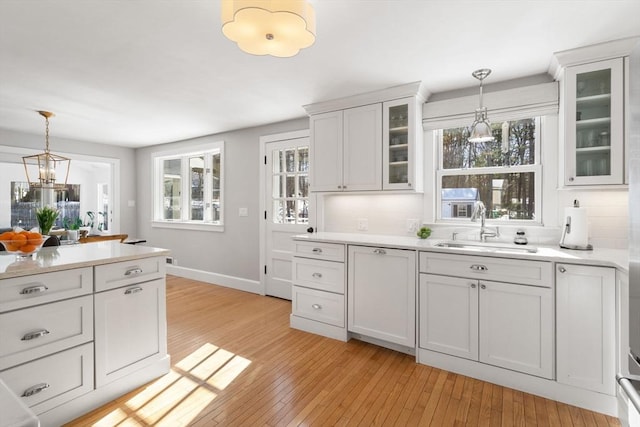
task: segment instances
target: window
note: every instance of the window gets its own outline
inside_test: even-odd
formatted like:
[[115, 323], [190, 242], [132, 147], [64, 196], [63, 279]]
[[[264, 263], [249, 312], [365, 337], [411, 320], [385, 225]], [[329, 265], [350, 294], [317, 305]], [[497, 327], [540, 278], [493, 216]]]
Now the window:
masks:
[[154, 226], [184, 228], [222, 230], [223, 218], [222, 211], [223, 189], [222, 183], [223, 177], [223, 160], [224, 142], [217, 142], [206, 146], [195, 148], [186, 152], [166, 152], [154, 154]]
[[540, 151], [540, 118], [528, 118], [492, 124], [492, 131], [495, 141], [483, 143], [470, 143], [468, 140], [470, 129], [466, 127], [443, 129], [435, 133], [439, 141], [440, 163], [437, 175], [438, 213], [438, 220], [454, 220], [463, 218], [468, 221], [475, 201], [483, 201], [486, 207], [488, 219], [508, 221], [518, 220], [523, 221], [540, 222], [540, 198], [541, 178]]
[[280, 149], [273, 151], [272, 166], [273, 192], [272, 196], [273, 208], [273, 222], [281, 224], [308, 224], [309, 194], [309, 150], [307, 146]]

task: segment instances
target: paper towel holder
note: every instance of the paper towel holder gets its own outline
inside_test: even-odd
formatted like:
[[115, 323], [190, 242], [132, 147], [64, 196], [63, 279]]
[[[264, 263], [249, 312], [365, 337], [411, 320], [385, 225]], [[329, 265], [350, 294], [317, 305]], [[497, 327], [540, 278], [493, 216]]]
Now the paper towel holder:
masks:
[[[571, 216], [567, 216], [566, 219], [561, 240], [559, 244], [560, 248], [576, 250], [593, 250], [593, 246], [590, 244], [585, 245], [587, 246], [569, 244], [565, 243], [565, 239], [566, 235], [571, 233]], [[579, 206], [579, 201], [576, 199], [573, 204], [573, 207], [578, 208]]]

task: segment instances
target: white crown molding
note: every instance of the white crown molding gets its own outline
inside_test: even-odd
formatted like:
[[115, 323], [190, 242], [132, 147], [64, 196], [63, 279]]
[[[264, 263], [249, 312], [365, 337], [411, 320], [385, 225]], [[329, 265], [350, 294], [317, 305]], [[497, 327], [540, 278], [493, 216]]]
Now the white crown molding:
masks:
[[419, 99], [420, 103], [424, 102], [430, 94], [423, 86], [421, 81], [417, 81], [376, 91], [369, 92], [352, 96], [305, 105], [303, 107], [309, 115], [333, 111], [398, 99], [415, 96]]
[[548, 72], [556, 81], [559, 77], [563, 68], [569, 66], [627, 56], [632, 52], [634, 48], [640, 41], [640, 36], [630, 37], [567, 50], [554, 53], [549, 66]]

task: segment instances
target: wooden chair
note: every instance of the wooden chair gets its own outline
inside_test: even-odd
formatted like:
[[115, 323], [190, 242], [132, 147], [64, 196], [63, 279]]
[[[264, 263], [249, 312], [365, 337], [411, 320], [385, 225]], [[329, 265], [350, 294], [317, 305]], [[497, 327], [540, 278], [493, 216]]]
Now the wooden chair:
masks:
[[111, 235], [89, 235], [85, 237], [81, 237], [79, 240], [80, 243], [85, 243], [105, 241], [112, 240], [118, 240], [122, 242], [129, 236], [126, 234], [113, 234]]

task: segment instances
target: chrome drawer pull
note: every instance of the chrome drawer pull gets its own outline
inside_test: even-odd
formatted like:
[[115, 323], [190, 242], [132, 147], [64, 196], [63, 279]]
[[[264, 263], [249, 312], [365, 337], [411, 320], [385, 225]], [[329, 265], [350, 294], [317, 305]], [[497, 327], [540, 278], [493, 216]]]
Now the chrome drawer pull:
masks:
[[560, 273], [564, 273], [566, 272], [566, 268], [562, 266], [561, 265], [558, 269]]
[[29, 397], [38, 393], [50, 387], [50, 385], [46, 383], [40, 383], [25, 390], [22, 395], [21, 397]]
[[316, 310], [321, 310], [322, 308], [322, 306], [318, 304], [314, 304], [313, 303], [312, 308]]
[[131, 288], [127, 289], [124, 293], [125, 295], [134, 294], [142, 291], [143, 289], [140, 287], [134, 287], [136, 288]]
[[322, 274], [317, 272], [316, 272], [312, 274], [312, 277], [320, 279], [318, 278], [322, 278]]
[[124, 274], [126, 276], [136, 275], [142, 273], [143, 271], [141, 268], [137, 267], [133, 268], [132, 268], [126, 271]]
[[374, 254], [385, 255], [386, 253], [387, 252], [383, 249], [376, 249], [372, 252], [376, 253]]
[[319, 254], [323, 252], [321, 248], [314, 248], [313, 247], [312, 252], [315, 253]]
[[49, 334], [50, 332], [49, 331], [45, 329], [41, 329], [41, 330], [25, 334], [21, 339], [21, 340], [26, 341], [38, 338]]
[[25, 295], [44, 292], [49, 288], [44, 285], [40, 285], [38, 286], [33, 286], [25, 288], [23, 288], [20, 292], [20, 294]]
[[481, 289], [486, 289], [486, 285], [482, 284], [480, 285]]
[[477, 271], [487, 271], [488, 269], [486, 266], [477, 264], [475, 264], [470, 266], [470, 269]]

